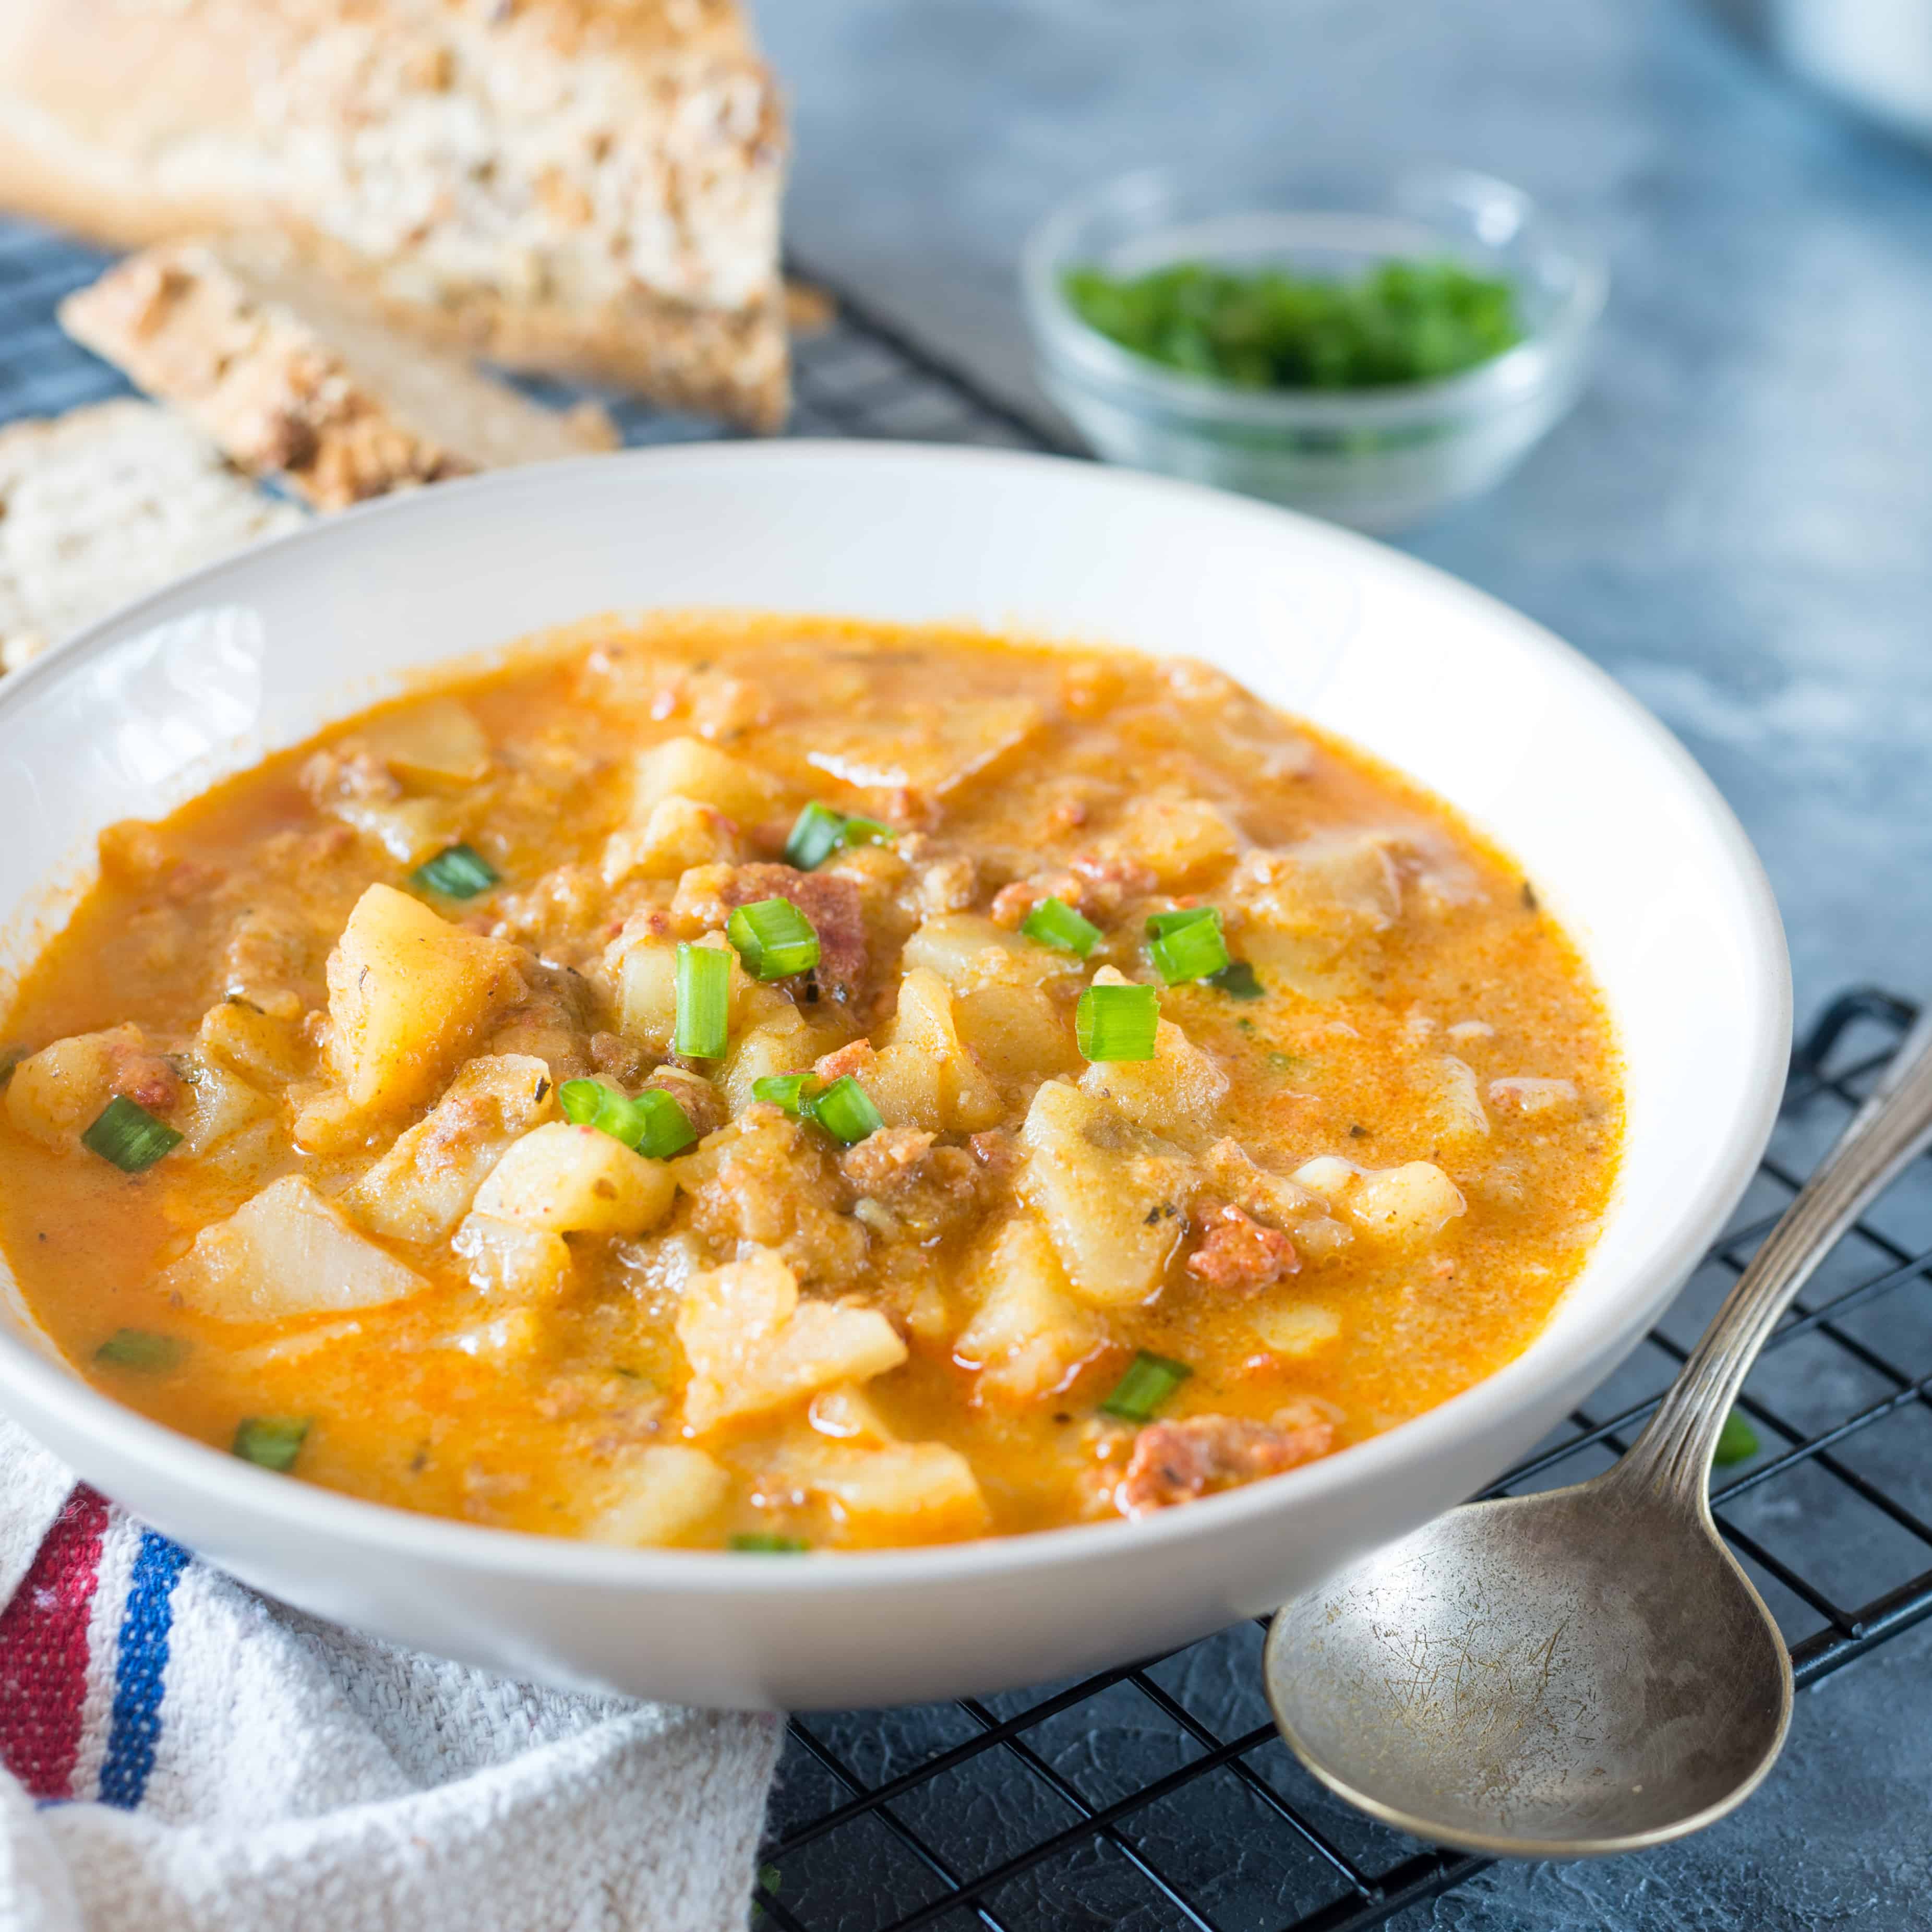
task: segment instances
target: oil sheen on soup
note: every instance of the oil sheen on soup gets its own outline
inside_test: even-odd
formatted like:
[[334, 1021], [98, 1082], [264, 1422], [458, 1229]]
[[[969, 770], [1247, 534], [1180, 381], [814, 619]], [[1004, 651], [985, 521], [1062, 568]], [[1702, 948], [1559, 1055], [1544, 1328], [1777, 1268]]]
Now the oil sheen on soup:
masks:
[[290, 1478], [472, 1522], [622, 1543], [778, 1552], [918, 1544], [1147, 1514], [1299, 1466], [1400, 1423], [1489, 1374], [1532, 1341], [1590, 1248], [1613, 1179], [1622, 1125], [1618, 1068], [1600, 998], [1529, 883], [1434, 800], [1198, 663], [853, 622], [712, 616], [589, 622], [340, 726], [154, 823], [104, 834], [99, 882], [32, 967], [1, 1029], [0, 1244], [37, 1318], [79, 1370], [122, 1403]]

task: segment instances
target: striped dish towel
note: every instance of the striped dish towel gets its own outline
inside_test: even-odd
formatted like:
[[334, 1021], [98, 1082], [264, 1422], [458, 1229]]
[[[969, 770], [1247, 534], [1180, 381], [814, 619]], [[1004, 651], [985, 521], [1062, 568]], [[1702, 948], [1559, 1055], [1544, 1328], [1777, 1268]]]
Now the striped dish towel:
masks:
[[782, 1730], [776, 1716], [717, 1714], [542, 1690], [349, 1634], [254, 1594], [126, 1516], [0, 1420], [0, 1932], [716, 1932], [746, 1926], [754, 1851]]

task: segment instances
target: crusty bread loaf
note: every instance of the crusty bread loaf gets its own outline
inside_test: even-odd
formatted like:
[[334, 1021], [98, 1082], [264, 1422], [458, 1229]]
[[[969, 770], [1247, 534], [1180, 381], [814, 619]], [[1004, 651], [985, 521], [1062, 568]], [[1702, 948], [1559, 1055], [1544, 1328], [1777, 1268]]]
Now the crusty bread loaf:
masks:
[[776, 92], [736, 0], [0, 0], [0, 203], [122, 246], [266, 223], [298, 232], [317, 262], [430, 336], [511, 367], [581, 374], [767, 429], [784, 419], [788, 380], [777, 243], [784, 141]]
[[256, 476], [280, 472], [316, 508], [332, 511], [412, 483], [614, 447], [619, 438], [607, 415], [592, 404], [560, 415], [470, 368], [462, 357], [398, 334], [376, 314], [296, 260], [285, 237], [257, 233], [160, 245], [125, 260], [62, 304], [60, 320], [72, 336], [118, 366], [149, 394], [181, 408], [238, 466]]
[[300, 526], [307, 518], [298, 506], [267, 497], [236, 472], [191, 426], [147, 404], [124, 399], [76, 410], [58, 418], [22, 420], [0, 430], [0, 670], [10, 670], [130, 600], [258, 538]]

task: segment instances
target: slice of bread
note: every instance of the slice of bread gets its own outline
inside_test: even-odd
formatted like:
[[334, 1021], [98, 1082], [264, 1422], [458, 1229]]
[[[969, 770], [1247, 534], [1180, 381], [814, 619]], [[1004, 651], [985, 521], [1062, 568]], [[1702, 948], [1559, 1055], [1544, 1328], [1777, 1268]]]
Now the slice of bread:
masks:
[[298, 506], [268, 498], [232, 470], [196, 430], [161, 410], [131, 399], [80, 409], [58, 418], [22, 420], [0, 430], [0, 670], [10, 670], [130, 600], [257, 539], [301, 526], [308, 518]]
[[280, 473], [316, 508], [334, 510], [406, 485], [535, 460], [610, 449], [619, 441], [608, 416], [593, 404], [560, 415], [471, 368], [460, 357], [398, 334], [371, 309], [302, 263], [286, 238], [268, 232], [160, 245], [125, 260], [62, 304], [60, 319], [70, 335], [122, 368], [143, 391], [182, 410], [240, 467], [256, 476]]
[[783, 423], [789, 378], [778, 250], [787, 141], [776, 82], [760, 57], [740, 0], [0, 0], [0, 204], [122, 247], [264, 224], [300, 232], [319, 262], [432, 338], [505, 366], [583, 375], [770, 430]]

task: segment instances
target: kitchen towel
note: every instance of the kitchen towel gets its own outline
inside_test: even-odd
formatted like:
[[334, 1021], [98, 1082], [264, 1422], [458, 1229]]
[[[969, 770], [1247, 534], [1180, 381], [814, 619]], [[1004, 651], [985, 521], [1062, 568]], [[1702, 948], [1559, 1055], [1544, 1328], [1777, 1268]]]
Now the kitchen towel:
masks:
[[543, 1690], [350, 1634], [255, 1594], [125, 1515], [0, 1419], [0, 1932], [712, 1932], [746, 1925], [754, 1856], [783, 1726], [775, 1714], [722, 1714]]

